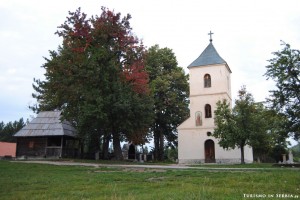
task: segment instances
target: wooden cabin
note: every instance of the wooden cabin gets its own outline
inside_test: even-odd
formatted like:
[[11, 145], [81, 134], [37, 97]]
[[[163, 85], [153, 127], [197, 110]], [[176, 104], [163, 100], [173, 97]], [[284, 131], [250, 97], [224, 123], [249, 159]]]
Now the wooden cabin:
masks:
[[14, 135], [17, 139], [17, 147], [16, 156], [19, 157], [23, 156], [28, 157], [54, 157], [58, 158], [69, 157], [75, 158], [74, 157], [78, 156], [78, 141], [76, 137], [76, 132], [74, 128], [69, 122], [65, 121], [61, 121], [61, 111], [44, 111], [46, 112], [41, 112], [29, 123]]

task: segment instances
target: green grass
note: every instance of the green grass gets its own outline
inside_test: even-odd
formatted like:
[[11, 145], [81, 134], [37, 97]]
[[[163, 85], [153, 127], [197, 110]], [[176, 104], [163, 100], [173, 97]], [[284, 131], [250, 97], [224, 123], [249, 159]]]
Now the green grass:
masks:
[[212, 163], [214, 164], [198, 164], [190, 165], [188, 166], [197, 167], [214, 168], [273, 168], [273, 164], [271, 163], [261, 163], [245, 164], [218, 164]]
[[130, 169], [100, 167], [102, 168], [70, 166], [59, 166], [0, 161], [0, 199], [96, 199], [126, 199], [136, 200], [145, 199], [208, 199], [250, 199], [244, 198], [243, 194], [263, 194], [267, 195], [286, 194], [299, 195], [300, 200], [300, 173], [299, 169], [266, 168], [258, 171], [252, 170], [225, 171], [221, 170], [180, 170]]

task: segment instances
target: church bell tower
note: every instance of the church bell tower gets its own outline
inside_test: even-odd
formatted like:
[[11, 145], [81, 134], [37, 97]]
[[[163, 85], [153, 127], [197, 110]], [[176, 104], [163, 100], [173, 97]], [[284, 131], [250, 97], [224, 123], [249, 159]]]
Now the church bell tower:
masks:
[[240, 153], [239, 149], [225, 150], [218, 145], [218, 140], [212, 136], [215, 127], [214, 122], [214, 112], [216, 109], [216, 103], [225, 99], [231, 103], [232, 99], [231, 94], [231, 70], [225, 60], [219, 55], [214, 46], [212, 40], [212, 32], [209, 32], [210, 38], [208, 46], [205, 49], [188, 67], [190, 80], [190, 117], [178, 127], [178, 155], [180, 163], [192, 163], [239, 162], [240, 157]]
[[[188, 66], [190, 78], [190, 116], [196, 115], [196, 126], [202, 129], [207, 129], [207, 132], [211, 132], [214, 127], [214, 112], [217, 101], [224, 99], [227, 99], [228, 102], [231, 102], [231, 71], [225, 60], [220, 56], [213, 45], [211, 35], [214, 34], [210, 32], [210, 43], [196, 60], [195, 60]], [[199, 114], [200, 116], [200, 120], [202, 123], [197, 122], [197, 118], [199, 122]]]

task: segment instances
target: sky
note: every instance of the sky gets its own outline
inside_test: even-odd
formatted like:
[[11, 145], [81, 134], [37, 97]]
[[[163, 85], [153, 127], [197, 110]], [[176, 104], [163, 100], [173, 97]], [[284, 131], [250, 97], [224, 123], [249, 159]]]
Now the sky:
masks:
[[209, 32], [212, 31], [213, 44], [220, 55], [228, 64], [232, 71], [232, 95], [234, 100], [242, 85], [246, 86], [248, 91], [253, 94], [255, 101], [264, 101], [269, 94], [269, 90], [274, 89], [275, 84], [263, 76], [269, 59], [273, 58], [272, 52], [282, 49], [281, 40], [290, 44], [292, 49], [300, 49], [300, 0], [294, 0], [204, 0], [150, 0], [67, 0], [53, 0], [49, 1], [31, 0], [0, 0], [0, 121], [6, 122], [22, 119], [32, 118], [35, 114], [27, 107], [34, 104], [35, 100], [30, 96], [34, 91], [32, 87], [33, 79], [44, 79], [44, 69], [40, 67], [45, 63], [44, 57], [49, 57], [49, 50], [56, 50], [62, 41], [55, 33], [58, 26], [65, 21], [69, 11], [75, 11], [78, 7], [89, 16], [100, 15], [102, 5], [123, 15], [130, 13], [132, 17], [130, 21], [134, 34], [141, 39], [146, 47], [158, 44], [161, 48], [167, 47], [173, 50], [180, 66], [188, 73], [187, 66], [199, 56], [209, 43]]

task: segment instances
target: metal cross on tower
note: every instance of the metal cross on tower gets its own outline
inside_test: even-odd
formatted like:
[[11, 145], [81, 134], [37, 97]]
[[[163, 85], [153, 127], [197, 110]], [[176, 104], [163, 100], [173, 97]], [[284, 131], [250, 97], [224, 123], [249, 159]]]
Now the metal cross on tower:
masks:
[[210, 42], [212, 42], [212, 34], [215, 34], [211, 32], [211, 31], [207, 34], [210, 35]]

